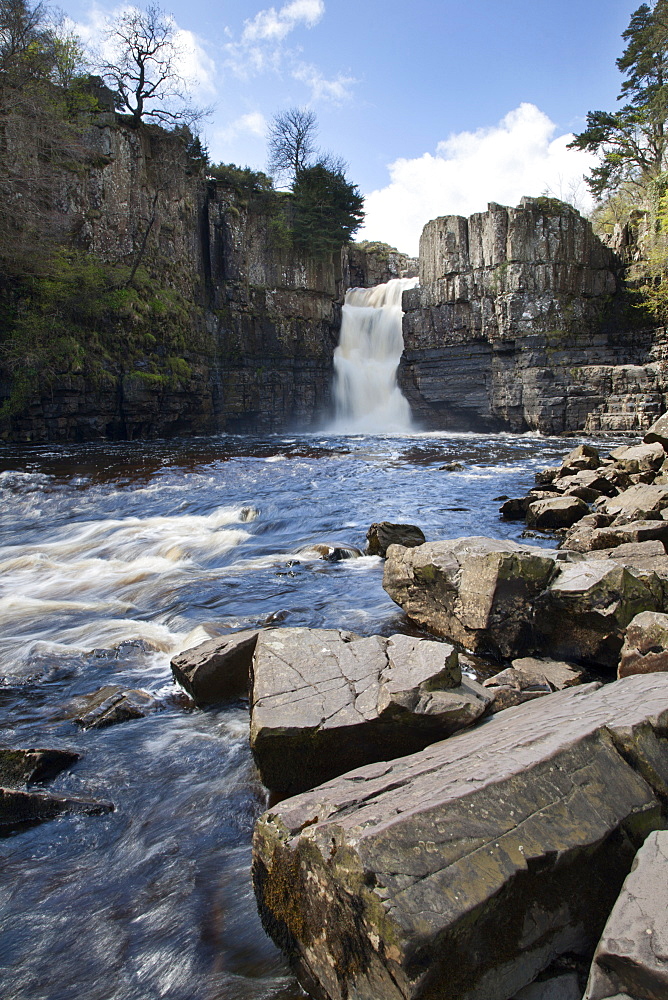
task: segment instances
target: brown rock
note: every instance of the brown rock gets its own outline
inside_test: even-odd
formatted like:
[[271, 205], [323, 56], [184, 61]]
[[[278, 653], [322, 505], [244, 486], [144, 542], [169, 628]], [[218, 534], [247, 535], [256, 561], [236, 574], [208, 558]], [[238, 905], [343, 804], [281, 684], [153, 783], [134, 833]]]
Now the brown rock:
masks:
[[658, 420], [653, 423], [644, 435], [643, 440], [646, 443], [652, 443], [656, 442], [660, 443], [665, 450], [668, 450], [668, 413], [664, 413]]
[[494, 697], [492, 712], [496, 712], [583, 682], [584, 676], [582, 669], [566, 662], [532, 657], [514, 659], [510, 667], [483, 681], [483, 686], [487, 688]]
[[291, 957], [308, 992], [335, 1000], [354, 997], [376, 1000], [415, 1000], [419, 997], [446, 997], [450, 1000], [506, 1000], [531, 981], [561, 953], [586, 951], [596, 943], [637, 848], [649, 830], [664, 827], [663, 801], [668, 784], [668, 674], [631, 677], [606, 686], [586, 685], [562, 691], [496, 715], [482, 725], [408, 757], [359, 769], [303, 795], [282, 802], [260, 818], [255, 827], [253, 873], [261, 917], [266, 930]]
[[18, 788], [24, 785], [39, 782], [49, 781], [62, 771], [68, 769], [79, 760], [81, 755], [75, 751], [56, 749], [18, 749], [4, 747], [0, 749], [0, 786], [7, 788]]
[[197, 705], [201, 707], [248, 695], [250, 683], [250, 669], [259, 629], [241, 631], [210, 640], [179, 654], [172, 659], [171, 666], [174, 678], [192, 697]]
[[618, 467], [629, 474], [635, 474], [648, 471], [656, 471], [662, 464], [666, 456], [664, 449], [660, 443], [654, 442], [628, 447], [618, 448], [611, 452], [611, 456]]
[[578, 469], [596, 469], [601, 465], [601, 460], [597, 449], [587, 444], [583, 444], [578, 446], [570, 452], [562, 462], [562, 467], [568, 467]]
[[379, 522], [371, 525], [367, 532], [367, 554], [385, 557], [388, 548], [392, 543], [408, 547], [413, 547], [423, 544], [426, 539], [421, 529], [415, 525], [407, 524], [395, 524], [388, 522]]
[[56, 795], [52, 793], [0, 788], [0, 835], [16, 832], [27, 827], [56, 817], [65, 813], [80, 813], [86, 815], [97, 815], [114, 811], [114, 806], [111, 802], [89, 798]]
[[594, 956], [584, 1000], [614, 1000], [621, 997], [629, 997], [635, 1000], [664, 1000], [668, 995], [668, 832], [657, 831], [650, 834], [638, 852], [607, 922]]
[[658, 671], [668, 671], [668, 614], [647, 611], [639, 614], [627, 626], [617, 675], [621, 678], [633, 674], [646, 673]]
[[618, 523], [648, 519], [660, 519], [662, 509], [668, 507], [668, 488], [652, 485], [638, 484], [632, 486], [625, 490], [616, 497], [607, 499], [601, 506], [601, 511], [612, 515]]
[[569, 528], [589, 512], [587, 504], [578, 497], [559, 497], [559, 498], [540, 500], [529, 504], [527, 511], [527, 525], [532, 528], [547, 529]]
[[122, 722], [144, 717], [153, 705], [153, 698], [148, 692], [137, 690], [125, 690], [118, 686], [105, 686], [96, 692], [76, 700], [76, 706], [70, 714], [83, 729], [101, 728]]

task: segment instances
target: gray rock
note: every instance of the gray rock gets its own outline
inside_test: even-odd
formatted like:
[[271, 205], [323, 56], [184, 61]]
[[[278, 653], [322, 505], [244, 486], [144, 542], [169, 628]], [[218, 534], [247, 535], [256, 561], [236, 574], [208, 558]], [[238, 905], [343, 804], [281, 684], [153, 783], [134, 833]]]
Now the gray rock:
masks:
[[584, 1000], [611, 1000], [616, 997], [627, 995], [637, 1000], [664, 1000], [668, 995], [668, 831], [651, 832], [638, 852], [607, 922], [594, 956]]
[[562, 462], [562, 467], [566, 467], [584, 470], [591, 470], [598, 469], [601, 464], [601, 460], [598, 450], [592, 446], [585, 444], [578, 446], [570, 452]]
[[410, 617], [436, 634], [448, 638], [481, 655], [506, 657], [533, 651], [532, 604], [546, 587], [555, 570], [555, 558], [544, 550], [478, 536], [429, 543], [412, 549], [395, 546], [388, 550], [382, 586]]
[[407, 547], [413, 547], [425, 543], [425, 536], [419, 527], [409, 524], [395, 524], [388, 522], [379, 522], [371, 525], [367, 532], [367, 554], [372, 555], [378, 555], [385, 557], [388, 547], [392, 544], [397, 544]]
[[584, 516], [590, 512], [586, 503], [577, 496], [539, 500], [528, 505], [527, 512], [527, 525], [532, 528], [547, 529], [569, 528]]
[[137, 690], [125, 690], [120, 686], [106, 686], [91, 694], [76, 699], [74, 708], [68, 713], [83, 729], [102, 728], [122, 722], [144, 717], [154, 704], [154, 700], [148, 692]]
[[564, 541], [564, 547], [579, 551], [589, 551], [613, 548], [624, 544], [641, 543], [648, 541], [658, 540], [661, 554], [665, 554], [664, 542], [668, 544], [668, 522], [654, 519], [644, 519], [595, 528], [585, 525], [581, 530], [579, 525], [573, 532], [569, 532]]
[[581, 1000], [582, 993], [577, 972], [567, 972], [551, 978], [535, 982], [518, 991], [514, 1000]]
[[337, 630], [290, 628], [262, 632], [254, 655], [251, 721], [251, 748], [264, 785], [281, 794], [295, 794], [362, 764], [404, 755], [474, 723], [491, 704], [491, 697], [475, 682], [461, 676], [456, 651], [448, 644], [401, 635], [363, 638]]
[[668, 507], [668, 488], [664, 487], [644, 484], [636, 484], [625, 490], [616, 497], [608, 499], [601, 504], [601, 512], [612, 514], [618, 523], [648, 519], [660, 519], [662, 509]]
[[633, 674], [660, 671], [668, 671], [668, 614], [648, 611], [639, 614], [631, 621], [626, 630], [618, 671], [619, 678]]
[[360, 557], [362, 553], [359, 549], [353, 546], [336, 545], [332, 545], [324, 543], [315, 543], [303, 547], [298, 551], [308, 553], [316, 552], [323, 559], [330, 562], [337, 562], [347, 559]]
[[551, 693], [582, 683], [585, 677], [582, 669], [566, 662], [532, 657], [514, 659], [510, 667], [483, 681], [483, 685], [495, 697], [491, 712], [497, 712]]
[[255, 629], [241, 631], [210, 640], [176, 655], [170, 663], [175, 681], [189, 693], [199, 707], [203, 707], [247, 695], [249, 690], [251, 662], [259, 631]]
[[644, 443], [650, 443], [657, 442], [661, 444], [664, 449], [668, 450], [668, 413], [663, 413], [648, 429], [643, 438]]
[[115, 810], [112, 802], [88, 798], [57, 795], [49, 792], [29, 791], [11, 788], [0, 788], [0, 836], [19, 831], [31, 825], [55, 818], [66, 813], [75, 813], [87, 815], [99, 815]]
[[366, 766], [272, 808], [257, 821], [254, 838], [253, 877], [264, 927], [293, 960], [305, 987], [331, 999], [406, 1000], [426, 996], [462, 1000], [505, 1000], [533, 981], [559, 954], [593, 949], [646, 831], [665, 825], [662, 801], [668, 787], [668, 675], [654, 674], [627, 678], [601, 688], [590, 684], [556, 693], [496, 715], [478, 727], [399, 760]]
[[653, 572], [642, 578], [632, 568], [605, 560], [589, 559], [575, 563], [560, 565], [558, 574], [547, 589], [537, 599], [535, 605], [535, 626], [538, 648], [550, 652], [553, 656], [616, 670], [622, 645], [624, 629], [640, 611], [661, 609], [663, 597], [661, 582]]
[[529, 502], [529, 496], [519, 498], [510, 498], [504, 502], [499, 509], [499, 513], [507, 520], [525, 520]]
[[646, 471], [654, 471], [658, 470], [666, 458], [666, 454], [662, 445], [657, 442], [615, 449], [610, 454], [618, 467], [629, 474], [635, 474]]
[[68, 769], [79, 760], [81, 755], [75, 751], [56, 749], [19, 749], [3, 747], [0, 750], [0, 786], [7, 788], [19, 788], [27, 784], [51, 780], [62, 771]]

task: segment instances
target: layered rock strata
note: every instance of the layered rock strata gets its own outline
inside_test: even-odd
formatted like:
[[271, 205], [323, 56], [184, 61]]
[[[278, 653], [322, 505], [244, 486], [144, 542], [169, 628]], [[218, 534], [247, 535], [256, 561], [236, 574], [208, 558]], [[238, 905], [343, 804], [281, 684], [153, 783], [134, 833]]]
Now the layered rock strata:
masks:
[[427, 223], [420, 242], [420, 287], [404, 293], [404, 351], [398, 379], [416, 417], [427, 426], [437, 428], [536, 430], [550, 434], [574, 430], [629, 431], [645, 427], [664, 410], [666, 386], [662, 363], [663, 348], [652, 331], [630, 330], [619, 282], [619, 262], [592, 232], [591, 225], [570, 207], [550, 199], [524, 199], [516, 209], [490, 204], [487, 212], [465, 219], [454, 215]]
[[254, 839], [254, 880], [264, 927], [292, 958], [304, 987], [330, 1000], [401, 1000], [447, 996], [452, 1000], [508, 1000], [562, 952], [587, 953], [595, 944], [638, 847], [649, 830], [663, 828], [668, 771], [668, 676], [657, 674], [627, 678], [602, 688], [585, 684], [497, 714], [478, 728], [435, 745], [415, 755], [359, 769], [271, 809], [257, 822]]

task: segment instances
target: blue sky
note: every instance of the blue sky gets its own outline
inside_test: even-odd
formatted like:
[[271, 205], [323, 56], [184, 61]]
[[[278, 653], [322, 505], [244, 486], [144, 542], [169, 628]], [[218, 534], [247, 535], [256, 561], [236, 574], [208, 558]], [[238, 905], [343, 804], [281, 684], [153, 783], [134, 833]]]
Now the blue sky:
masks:
[[[184, 72], [197, 79], [194, 89], [198, 102], [216, 106], [204, 133], [212, 159], [262, 169], [266, 166], [265, 127], [272, 114], [293, 105], [313, 107], [319, 119], [321, 148], [342, 155], [349, 165], [348, 175], [367, 197], [368, 225], [359, 238], [381, 239], [414, 254], [422, 226], [435, 215], [482, 211], [490, 200], [516, 204], [522, 194], [538, 195], [546, 191], [590, 208], [581, 177], [591, 162], [585, 155], [566, 150], [569, 132], [582, 130], [588, 109], [614, 109], [622, 77], [614, 65], [623, 48], [621, 36], [640, 0], [507, 0], [482, 0], [400, 3], [390, 0], [287, 0], [273, 4], [255, 0], [231, 0], [213, 5], [203, 0], [163, 2], [179, 27], [184, 51]], [[92, 4], [69, 0], [61, 5], [90, 43], [98, 42], [105, 18], [121, 8], [118, 2]]]

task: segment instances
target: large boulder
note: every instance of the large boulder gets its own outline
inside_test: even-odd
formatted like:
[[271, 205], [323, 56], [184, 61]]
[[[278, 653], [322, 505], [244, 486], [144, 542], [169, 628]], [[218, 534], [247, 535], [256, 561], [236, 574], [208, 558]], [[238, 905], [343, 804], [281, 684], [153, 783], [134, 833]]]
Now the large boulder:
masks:
[[555, 571], [555, 557], [544, 550], [507, 541], [478, 536], [430, 543], [411, 549], [393, 545], [388, 551], [382, 586], [410, 617], [436, 634], [451, 639], [476, 653], [498, 657], [507, 657], [533, 651], [532, 607], [534, 602], [547, 586]]
[[600, 509], [605, 513], [612, 514], [619, 523], [648, 519], [659, 519], [664, 508], [668, 507], [668, 488], [640, 483], [629, 487], [617, 496], [603, 502]]
[[411, 1000], [417, 998], [460, 1000], [506, 1000], [531, 981], [560, 954], [593, 950], [638, 847], [649, 831], [664, 827], [668, 776], [668, 674], [629, 677], [601, 688], [591, 684], [559, 692], [493, 716], [482, 725], [406, 758], [364, 767], [272, 808], [255, 824], [253, 876], [264, 928], [292, 958], [307, 991], [330, 1000]]
[[595, 528], [587, 518], [588, 523], [577, 527], [566, 535], [563, 544], [564, 548], [579, 551], [589, 551], [612, 548], [624, 544], [657, 540], [663, 543], [668, 543], [668, 521], [653, 519], [636, 520], [624, 524], [604, 525]]
[[668, 413], [664, 413], [656, 422], [652, 424], [645, 434], [643, 440], [646, 443], [658, 442], [662, 445], [664, 449], [668, 450]]
[[203, 707], [220, 703], [233, 698], [246, 696], [249, 690], [251, 662], [259, 633], [257, 629], [241, 631], [209, 640], [179, 654], [172, 659], [171, 668], [175, 681], [189, 693], [198, 706]]
[[379, 522], [371, 525], [367, 532], [367, 554], [385, 557], [388, 547], [392, 544], [398, 544], [407, 547], [413, 547], [423, 544], [426, 540], [423, 532], [419, 527], [411, 524], [396, 524], [389, 522]]
[[664, 1000], [668, 995], [668, 831], [658, 831], [650, 834], [638, 852], [609, 918], [595, 952], [584, 1000], [617, 1000], [621, 997], [629, 997], [635, 1000]]
[[617, 466], [629, 474], [633, 474], [645, 471], [657, 471], [667, 456], [661, 443], [656, 442], [615, 449], [611, 454]]
[[81, 755], [74, 751], [59, 749], [22, 749], [3, 747], [0, 750], [0, 786], [7, 788], [19, 788], [27, 784], [51, 780], [62, 771], [68, 769], [79, 760]]
[[473, 681], [462, 677], [456, 652], [450, 644], [401, 635], [363, 638], [345, 631], [299, 628], [285, 628], [265, 631], [259, 636], [253, 662], [251, 722], [251, 746], [263, 783], [278, 794], [295, 794], [362, 764], [410, 753], [475, 722], [490, 705], [492, 697]]
[[537, 598], [535, 606], [535, 628], [537, 648], [548, 651], [552, 656], [616, 670], [623, 641], [624, 630], [637, 613], [648, 610], [661, 610], [664, 592], [661, 582], [655, 573], [639, 574], [629, 567], [610, 560], [589, 559], [560, 565], [558, 574], [547, 589]]
[[668, 671], [668, 614], [647, 611], [637, 615], [627, 627], [621, 653], [618, 671], [619, 678], [633, 674], [660, 671]]
[[552, 529], [569, 528], [583, 517], [589, 513], [588, 504], [578, 496], [563, 496], [559, 497], [539, 500], [529, 504], [526, 518], [528, 526], [539, 529]]

